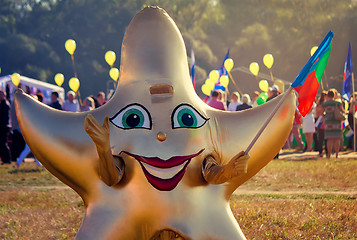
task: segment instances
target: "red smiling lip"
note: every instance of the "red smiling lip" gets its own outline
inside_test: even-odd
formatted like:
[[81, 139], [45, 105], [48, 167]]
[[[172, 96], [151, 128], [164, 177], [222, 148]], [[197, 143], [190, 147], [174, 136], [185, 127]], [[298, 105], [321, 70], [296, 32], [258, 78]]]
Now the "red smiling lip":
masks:
[[[135, 158], [140, 164], [147, 179], [152, 186], [159, 190], [164, 191], [170, 191], [176, 187], [183, 177], [185, 173], [186, 169], [192, 158], [196, 157], [204, 151], [204, 148], [197, 153], [192, 155], [182, 156], [174, 156], [167, 160], [164, 160], [157, 157], [146, 157], [137, 155], [124, 151], [122, 152], [128, 155]], [[170, 170], [170, 168], [179, 167], [181, 164], [183, 168], [172, 177], [168, 179], [163, 179], [153, 175], [145, 167], [151, 167], [164, 170]]]

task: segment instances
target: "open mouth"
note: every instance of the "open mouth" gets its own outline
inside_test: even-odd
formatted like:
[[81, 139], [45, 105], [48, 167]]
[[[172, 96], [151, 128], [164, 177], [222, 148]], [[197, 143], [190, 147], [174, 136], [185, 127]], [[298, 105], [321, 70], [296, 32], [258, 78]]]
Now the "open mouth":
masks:
[[170, 191], [176, 187], [183, 177], [185, 173], [186, 169], [192, 158], [196, 157], [204, 151], [204, 148], [197, 153], [192, 155], [182, 156], [176, 156], [172, 157], [167, 160], [164, 160], [157, 157], [147, 157], [136, 155], [128, 152], [122, 151], [126, 154], [130, 156], [135, 158], [140, 164], [145, 175], [150, 184], [157, 189], [161, 191]]

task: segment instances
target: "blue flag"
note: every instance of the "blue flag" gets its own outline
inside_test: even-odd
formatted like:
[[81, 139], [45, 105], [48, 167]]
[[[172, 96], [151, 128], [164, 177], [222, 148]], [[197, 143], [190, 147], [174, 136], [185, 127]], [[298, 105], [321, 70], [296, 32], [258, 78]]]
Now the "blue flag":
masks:
[[218, 72], [219, 70], [220, 76], [225, 75], [227, 75], [228, 74], [226, 68], [225, 70], [224, 64], [225, 60], [227, 60], [229, 58], [230, 50], [229, 48], [223, 60], [221, 67], [218, 69], [217, 68]]
[[[229, 58], [230, 50], [231, 49], [228, 49], [226, 54], [223, 60], [222, 64], [220, 68], [216, 69], [219, 73], [219, 77], [224, 76], [222, 75], [227, 75], [228, 73], [224, 66], [224, 62]], [[226, 91], [226, 88], [224, 86], [220, 85], [220, 81], [219, 79], [214, 88], [214, 90], [219, 90]]]
[[195, 59], [194, 52], [195, 51], [191, 50], [191, 59], [190, 66], [191, 78], [194, 88], [195, 86]]
[[352, 76], [353, 69], [352, 62], [351, 44], [349, 42], [348, 52], [347, 50], [347, 55], [344, 68], [343, 86], [342, 91], [342, 95], [346, 100], [350, 100], [351, 94]]

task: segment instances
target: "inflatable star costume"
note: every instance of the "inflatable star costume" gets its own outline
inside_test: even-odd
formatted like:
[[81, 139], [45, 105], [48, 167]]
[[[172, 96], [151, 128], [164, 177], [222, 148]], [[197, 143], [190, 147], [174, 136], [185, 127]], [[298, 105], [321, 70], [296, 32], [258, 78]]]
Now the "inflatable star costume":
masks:
[[90, 112], [74, 113], [58, 111], [36, 101], [21, 91], [16, 92], [16, 109], [22, 133], [33, 153], [51, 173], [77, 192], [85, 202], [85, 216], [75, 239], [193, 239], [197, 240], [212, 239], [245, 239], [229, 207], [229, 197], [243, 183], [253, 176], [275, 156], [284, 143], [292, 126], [295, 107], [295, 94], [289, 95], [252, 149], [249, 156], [243, 153], [277, 103], [278, 98], [256, 108], [241, 112], [219, 111], [208, 106], [196, 95], [190, 79], [185, 45], [177, 26], [164, 10], [150, 6], [137, 14], [127, 29], [122, 46], [120, 83], [114, 96], [107, 104]]

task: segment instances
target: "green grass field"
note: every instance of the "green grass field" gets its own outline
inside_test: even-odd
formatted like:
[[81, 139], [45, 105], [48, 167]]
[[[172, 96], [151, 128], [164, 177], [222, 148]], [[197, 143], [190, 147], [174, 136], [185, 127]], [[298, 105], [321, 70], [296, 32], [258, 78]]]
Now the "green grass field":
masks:
[[[233, 196], [230, 201], [233, 212], [247, 239], [357, 239], [357, 159], [319, 159], [306, 161], [290, 161], [274, 160], [253, 178], [239, 188]], [[34, 163], [25, 163], [18, 171], [11, 166], [0, 166], [0, 239], [73, 239], [80, 225], [84, 211], [83, 203], [76, 193], [64, 185], [44, 169], [38, 169]]]

